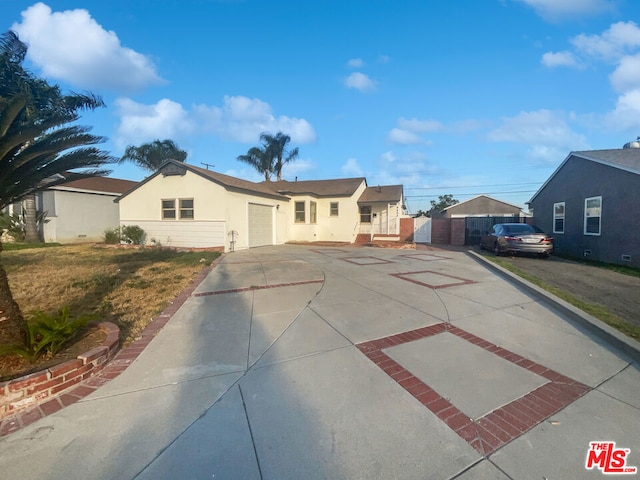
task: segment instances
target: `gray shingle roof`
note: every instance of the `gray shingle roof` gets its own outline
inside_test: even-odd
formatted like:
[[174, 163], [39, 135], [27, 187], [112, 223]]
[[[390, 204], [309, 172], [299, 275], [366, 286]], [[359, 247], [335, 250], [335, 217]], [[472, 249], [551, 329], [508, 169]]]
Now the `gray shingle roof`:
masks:
[[636, 148], [630, 148], [626, 149], [613, 149], [601, 150], [579, 151], [571, 152], [571, 154], [589, 160], [609, 165], [616, 168], [620, 168], [635, 173], [640, 174], [640, 149]]
[[393, 203], [402, 201], [403, 189], [403, 185], [390, 185], [386, 186], [367, 187], [358, 200], [358, 203], [369, 203], [378, 202]]
[[157, 176], [162, 174], [163, 169], [170, 164], [183, 168], [195, 174], [210, 180], [222, 186], [226, 189], [238, 190], [243, 191], [284, 201], [289, 201], [289, 198], [276, 192], [273, 189], [266, 186], [266, 182], [256, 183], [234, 177], [198, 167], [185, 163], [172, 160], [167, 160], [159, 170], [116, 199], [114, 200], [117, 202]]
[[318, 197], [332, 197], [349, 196], [353, 195], [360, 185], [366, 181], [364, 177], [359, 178], [351, 178], [327, 180], [315, 180], [290, 182], [285, 180], [273, 182], [261, 182], [260, 185], [266, 186], [281, 194], [288, 195], [310, 195]]

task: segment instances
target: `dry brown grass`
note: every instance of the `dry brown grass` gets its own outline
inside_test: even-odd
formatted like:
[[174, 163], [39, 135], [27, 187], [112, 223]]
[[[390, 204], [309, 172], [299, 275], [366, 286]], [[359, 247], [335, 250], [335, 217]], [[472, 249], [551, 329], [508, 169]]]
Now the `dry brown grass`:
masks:
[[55, 312], [67, 304], [72, 316], [94, 314], [100, 320], [112, 321], [121, 327], [121, 340], [125, 344], [135, 338], [153, 318], [161, 312], [176, 295], [188, 285], [195, 275], [219, 256], [219, 252], [179, 252], [171, 250], [148, 249], [113, 249], [97, 248], [92, 245], [71, 245], [55, 247], [3, 251], [0, 259], [7, 272], [13, 295], [26, 317], [35, 311]]

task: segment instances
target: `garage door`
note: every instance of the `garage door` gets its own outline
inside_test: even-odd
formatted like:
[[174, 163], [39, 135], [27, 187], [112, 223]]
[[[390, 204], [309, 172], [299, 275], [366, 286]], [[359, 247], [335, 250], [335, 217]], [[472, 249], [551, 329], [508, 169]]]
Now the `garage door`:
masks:
[[273, 244], [273, 207], [271, 206], [249, 203], [249, 212], [248, 216], [249, 222], [249, 248], [254, 247]]

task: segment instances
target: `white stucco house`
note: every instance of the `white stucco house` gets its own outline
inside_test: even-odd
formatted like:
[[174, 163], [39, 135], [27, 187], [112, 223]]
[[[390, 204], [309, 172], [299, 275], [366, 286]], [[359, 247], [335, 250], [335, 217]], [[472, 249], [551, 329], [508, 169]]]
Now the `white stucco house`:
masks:
[[402, 186], [367, 187], [365, 178], [302, 181], [252, 182], [175, 161], [169, 160], [155, 173], [118, 198], [121, 225], [139, 225], [147, 232], [147, 240], [167, 246], [198, 248], [219, 248], [228, 251], [289, 242], [314, 242], [318, 241], [355, 242], [360, 234], [378, 234], [391, 235], [399, 233], [399, 217], [403, 212], [403, 199]]

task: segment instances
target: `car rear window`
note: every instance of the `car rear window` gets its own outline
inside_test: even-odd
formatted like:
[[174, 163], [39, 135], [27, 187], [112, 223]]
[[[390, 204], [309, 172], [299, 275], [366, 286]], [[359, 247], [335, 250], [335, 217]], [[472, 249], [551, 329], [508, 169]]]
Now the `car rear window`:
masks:
[[535, 229], [529, 225], [525, 224], [521, 224], [517, 225], [505, 225], [505, 230], [509, 233], [536, 233]]

